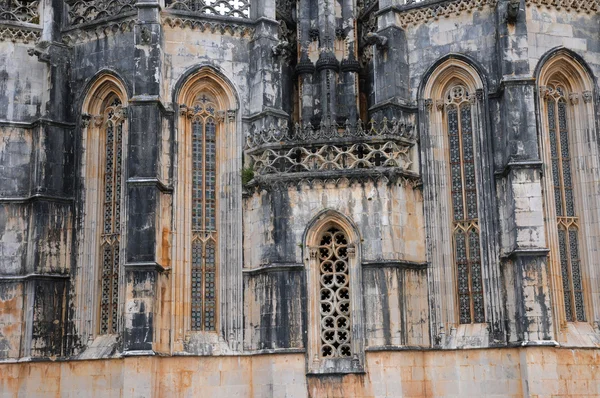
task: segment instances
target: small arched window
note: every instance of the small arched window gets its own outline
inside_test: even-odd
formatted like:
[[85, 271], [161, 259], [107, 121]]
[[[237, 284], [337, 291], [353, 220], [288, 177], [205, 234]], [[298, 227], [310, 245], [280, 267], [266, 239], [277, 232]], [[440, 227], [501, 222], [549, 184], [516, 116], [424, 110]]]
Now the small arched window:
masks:
[[307, 357], [309, 373], [349, 373], [362, 371], [364, 364], [364, 341], [362, 306], [361, 277], [359, 239], [355, 229], [348, 224], [344, 217], [332, 211], [327, 211], [313, 221], [307, 233], [306, 239], [309, 255], [306, 259], [308, 310], [308, 344]]

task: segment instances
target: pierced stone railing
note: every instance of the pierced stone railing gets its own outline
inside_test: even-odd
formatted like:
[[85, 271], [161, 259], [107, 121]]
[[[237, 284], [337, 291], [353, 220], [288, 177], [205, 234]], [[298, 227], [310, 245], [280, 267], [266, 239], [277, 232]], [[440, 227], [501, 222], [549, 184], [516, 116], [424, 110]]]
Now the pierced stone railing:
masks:
[[40, 24], [39, 11], [39, 0], [2, 0], [0, 3], [0, 20], [5, 21], [9, 21], [29, 23], [36, 24]]
[[136, 0], [66, 0], [66, 2], [69, 7], [68, 13], [69, 21], [69, 25], [78, 25], [109, 17], [118, 16], [124, 13], [135, 11]]
[[399, 168], [408, 171], [412, 163], [410, 152], [411, 145], [391, 140], [374, 139], [374, 142], [364, 142], [348, 144], [328, 144], [299, 146], [275, 148], [268, 148], [250, 155], [252, 169], [256, 175], [264, 175], [280, 173], [294, 173], [324, 171], [334, 171], [381, 168]]
[[204, 14], [225, 16], [239, 18], [250, 18], [250, 0], [166, 0], [166, 8], [171, 9], [197, 13]]
[[415, 134], [413, 126], [400, 121], [395, 118], [391, 119], [385, 118], [379, 122], [372, 120], [366, 124], [359, 120], [356, 124], [348, 121], [344, 125], [333, 123], [322, 122], [318, 128], [313, 128], [311, 124], [300, 125], [298, 122], [292, 129], [286, 124], [280, 127], [272, 125], [268, 128], [264, 129], [257, 129], [253, 126], [247, 134], [247, 148], [252, 149], [266, 144], [307, 142], [311, 142], [335, 139], [348, 139], [376, 137], [385, 137], [402, 138], [408, 140], [415, 140]]

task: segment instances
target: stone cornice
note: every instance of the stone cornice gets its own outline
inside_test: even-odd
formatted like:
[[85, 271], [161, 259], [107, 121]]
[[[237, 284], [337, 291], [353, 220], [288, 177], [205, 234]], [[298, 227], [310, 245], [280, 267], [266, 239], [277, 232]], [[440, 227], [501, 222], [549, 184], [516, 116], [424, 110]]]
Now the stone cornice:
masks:
[[544, 6], [548, 8], [554, 8], [558, 10], [571, 11], [583, 12], [590, 13], [600, 13], [600, 0], [525, 0], [525, 4], [528, 6], [536, 5], [534, 6], [540, 7]]

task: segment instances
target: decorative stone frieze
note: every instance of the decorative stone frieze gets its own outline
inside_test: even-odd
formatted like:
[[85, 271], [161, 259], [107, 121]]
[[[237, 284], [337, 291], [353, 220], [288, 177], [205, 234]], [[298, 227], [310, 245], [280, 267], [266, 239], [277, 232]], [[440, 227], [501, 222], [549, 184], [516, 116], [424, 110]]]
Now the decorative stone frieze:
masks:
[[481, 9], [486, 6], [494, 7], [497, 3], [497, 0], [458, 0], [460, 1], [449, 2], [441, 4], [424, 4], [424, 6], [419, 8], [413, 8], [399, 13], [398, 17], [400, 25], [404, 28], [410, 25], [422, 23], [426, 23], [432, 20], [437, 20], [443, 17], [449, 17], [452, 15], [457, 15], [463, 12], [471, 12], [476, 9]]
[[135, 4], [138, 0], [97, 0], [93, 1], [73, 0], [65, 0], [69, 8], [68, 15], [70, 25], [77, 25], [97, 20], [103, 18], [107, 18], [115, 16], [120, 16], [124, 13], [135, 11]]
[[600, 12], [600, 0], [526, 0], [526, 5], [529, 6], [534, 5], [538, 7], [544, 6], [550, 8], [563, 9], [567, 11], [575, 11], [591, 13], [592, 12]]
[[31, 42], [35, 43], [40, 39], [41, 35], [41, 31], [39, 30], [26, 29], [18, 27], [12, 26], [0, 26], [0, 41], [7, 41], [28, 43]]
[[250, 18], [250, 1], [246, 0], [166, 0], [166, 6], [167, 8], [204, 14], [218, 15], [239, 18]]
[[30, 1], [24, 0], [5, 0], [0, 2], [0, 20], [30, 23], [35, 24], [39, 24], [40, 20], [39, 15], [39, 0]]
[[210, 20], [197, 20], [189, 18], [185, 18], [170, 16], [165, 16], [162, 21], [168, 26], [172, 28], [186, 28], [203, 32], [207, 31], [212, 33], [229, 34], [233, 36], [250, 37], [254, 34], [254, 27], [227, 22]]
[[273, 125], [266, 129], [256, 130], [251, 129], [247, 135], [247, 148], [253, 148], [265, 144], [273, 143], [292, 142], [300, 142], [307, 141], [312, 142], [320, 140], [329, 140], [335, 138], [401, 137], [410, 140], [415, 140], [415, 132], [412, 125], [406, 123], [395, 118], [391, 120], [385, 118], [380, 122], [372, 120], [365, 125], [361, 120], [354, 124], [348, 121], [344, 125], [328, 122], [321, 122], [320, 126], [315, 129], [309, 124], [305, 124], [302, 126], [298, 123], [291, 130], [287, 124], [277, 128]]

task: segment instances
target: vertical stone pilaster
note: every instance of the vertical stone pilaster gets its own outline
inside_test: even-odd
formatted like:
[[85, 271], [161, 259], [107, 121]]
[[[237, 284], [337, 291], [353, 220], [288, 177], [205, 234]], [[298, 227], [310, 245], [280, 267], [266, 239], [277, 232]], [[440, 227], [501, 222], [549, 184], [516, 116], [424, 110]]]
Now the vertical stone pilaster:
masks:
[[126, 355], [139, 354], [144, 355], [153, 354], [155, 337], [157, 281], [165, 267], [164, 258], [161, 254], [162, 217], [161, 202], [163, 195], [170, 192], [161, 179], [162, 133], [164, 107], [161, 101], [160, 88], [162, 65], [162, 47], [163, 33], [159, 18], [160, 4], [159, 0], [139, 0], [136, 5], [138, 9], [138, 19], [134, 28], [135, 38], [135, 71], [133, 85], [133, 95], [129, 102], [129, 137], [127, 156], [127, 217], [125, 240], [124, 342], [123, 349]]
[[508, 340], [521, 342], [553, 340], [554, 336], [547, 263], [547, 248], [542, 195], [541, 169], [542, 165], [536, 127], [535, 84], [529, 64], [527, 30], [522, 3], [520, 9], [509, 18], [509, 0], [499, 2], [497, 9], [499, 55], [503, 56], [499, 65], [503, 88], [501, 100], [502, 106], [500, 133], [495, 142], [501, 152], [496, 158], [497, 166], [497, 184], [501, 205], [502, 250], [504, 257], [507, 286], [507, 309], [509, 320]]
[[44, 357], [61, 355], [63, 351], [63, 330], [65, 323], [65, 304], [70, 270], [71, 230], [73, 224], [74, 146], [74, 125], [72, 121], [69, 78], [70, 50], [60, 42], [60, 29], [62, 21], [63, 2], [58, 0], [45, 0], [40, 8], [43, 12], [40, 18], [43, 29], [41, 39], [34, 48], [29, 50], [29, 54], [45, 64], [47, 70], [42, 114], [32, 129], [33, 141], [33, 162], [36, 166], [31, 176], [31, 190], [27, 199], [29, 210], [29, 222], [27, 256], [24, 284], [27, 295], [28, 308], [34, 309], [25, 318], [27, 322], [23, 356]]

